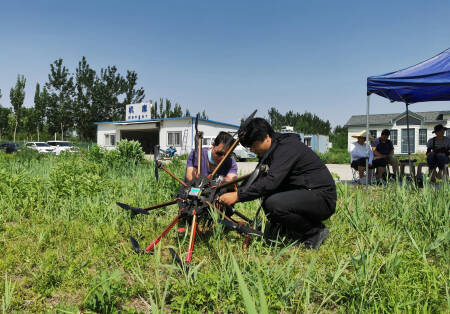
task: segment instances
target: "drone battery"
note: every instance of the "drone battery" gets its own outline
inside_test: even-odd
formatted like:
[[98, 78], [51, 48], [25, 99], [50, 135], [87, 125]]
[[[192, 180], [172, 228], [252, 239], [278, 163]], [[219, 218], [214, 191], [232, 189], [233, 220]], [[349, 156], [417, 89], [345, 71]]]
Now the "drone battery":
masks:
[[200, 196], [201, 192], [201, 189], [200, 188], [192, 187], [188, 194], [189, 196], [193, 196], [197, 197]]

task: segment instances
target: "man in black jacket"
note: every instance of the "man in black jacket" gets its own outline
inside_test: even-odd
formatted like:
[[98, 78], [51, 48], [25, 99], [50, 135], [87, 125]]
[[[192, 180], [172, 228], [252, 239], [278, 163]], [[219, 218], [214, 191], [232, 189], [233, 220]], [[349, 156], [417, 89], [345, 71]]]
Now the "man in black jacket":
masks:
[[328, 235], [329, 230], [321, 222], [327, 219], [335, 212], [337, 195], [335, 183], [329, 171], [325, 165], [315, 153], [303, 143], [297, 134], [289, 134], [275, 133], [269, 123], [261, 118], [253, 118], [244, 129], [244, 135], [240, 140], [243, 146], [249, 147], [251, 151], [258, 155], [261, 164], [266, 164], [269, 170], [261, 175], [250, 185], [239, 188], [237, 192], [226, 193], [220, 196], [219, 200], [229, 205], [249, 201], [262, 197], [264, 210], [270, 223], [271, 229], [276, 226], [275, 230], [291, 239], [303, 242], [306, 247], [317, 249]]

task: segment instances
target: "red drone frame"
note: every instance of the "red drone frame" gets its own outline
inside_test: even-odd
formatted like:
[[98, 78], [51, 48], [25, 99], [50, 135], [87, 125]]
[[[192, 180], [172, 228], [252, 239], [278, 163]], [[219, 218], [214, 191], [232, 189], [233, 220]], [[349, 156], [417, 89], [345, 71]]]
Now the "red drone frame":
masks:
[[[218, 197], [223, 189], [234, 186], [239, 182], [247, 180], [246, 186], [249, 186], [265, 168], [259, 164], [253, 172], [247, 175], [239, 177], [229, 182], [221, 183], [219, 178], [216, 177], [219, 170], [238, 144], [240, 139], [244, 134], [244, 126], [256, 115], [256, 109], [241, 125], [237, 131], [223, 147], [229, 147], [222, 159], [212, 173], [207, 177], [200, 175], [201, 171], [202, 141], [203, 133], [198, 130], [198, 123], [199, 115], [197, 114], [195, 125], [196, 134], [195, 139], [198, 155], [197, 173], [195, 177], [192, 181], [187, 183], [176, 176], [163, 165], [159, 158], [159, 145], [155, 146], [155, 176], [157, 180], [159, 179], [158, 170], [161, 169], [167, 173], [181, 185], [180, 190], [176, 198], [170, 201], [144, 208], [139, 208], [117, 202], [117, 205], [124, 209], [129, 210], [134, 214], [142, 214], [149, 215], [148, 211], [179, 203], [180, 209], [177, 215], [161, 234], [146, 247], [145, 251], [141, 251], [138, 242], [130, 235], [130, 241], [135, 252], [140, 253], [150, 252], [161, 239], [182, 219], [190, 219], [191, 230], [188, 251], [185, 262], [186, 266], [186, 271], [189, 271], [189, 265], [192, 259], [193, 250], [197, 227], [199, 220], [203, 220], [205, 224], [213, 222], [210, 214], [210, 210], [217, 211], [222, 218], [218, 222], [228, 227], [241, 233], [248, 234], [244, 246], [248, 246], [251, 235], [264, 236], [259, 230], [254, 229], [254, 224], [261, 208], [258, 209], [255, 219], [251, 220], [241, 213], [237, 211], [232, 207], [218, 201]], [[171, 254], [176, 261], [181, 265], [181, 260], [174, 250], [170, 249]], [[230, 217], [234, 214], [244, 220], [239, 222]], [[237, 135], [236, 139], [233, 138]]]

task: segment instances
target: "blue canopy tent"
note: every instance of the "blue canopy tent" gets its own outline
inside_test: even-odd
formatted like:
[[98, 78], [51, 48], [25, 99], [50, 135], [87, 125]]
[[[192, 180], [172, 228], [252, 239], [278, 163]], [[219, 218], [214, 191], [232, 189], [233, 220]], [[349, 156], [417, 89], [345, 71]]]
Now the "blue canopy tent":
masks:
[[366, 133], [368, 144], [369, 130], [369, 117], [370, 95], [375, 94], [387, 98], [392, 102], [398, 101], [405, 103], [406, 107], [407, 121], [407, 132], [408, 160], [411, 164], [410, 156], [409, 114], [408, 105], [418, 102], [439, 101], [450, 101], [450, 48], [437, 55], [416, 65], [397, 71], [378, 76], [372, 76], [367, 78], [367, 110]]

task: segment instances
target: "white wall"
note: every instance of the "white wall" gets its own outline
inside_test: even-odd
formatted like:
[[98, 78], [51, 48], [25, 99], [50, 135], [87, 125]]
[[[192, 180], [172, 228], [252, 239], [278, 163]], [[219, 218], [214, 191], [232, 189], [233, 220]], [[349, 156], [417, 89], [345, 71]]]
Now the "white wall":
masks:
[[107, 148], [112, 148], [108, 145], [106, 145], [105, 140], [105, 135], [108, 134], [115, 134], [116, 136], [116, 141], [120, 140], [119, 139], [118, 133], [114, 124], [108, 124], [110, 123], [106, 124], [98, 124], [97, 127], [97, 145]]
[[[195, 134], [195, 119], [188, 118], [186, 119], [172, 119], [161, 121], [161, 128], [159, 140], [161, 149], [168, 149], [168, 132], [181, 132], [182, 136], [182, 141], [181, 146], [177, 147], [177, 151], [181, 154], [189, 153], [194, 147]], [[203, 132], [203, 136], [213, 138], [221, 131], [230, 132], [228, 131], [235, 132], [239, 127], [235, 127], [199, 120], [198, 125], [198, 129]]]
[[[181, 146], [176, 147], [179, 154], [189, 153], [194, 148], [195, 128], [195, 119], [189, 118], [183, 119], [171, 119], [154, 122], [140, 123], [113, 123], [97, 124], [97, 145], [107, 148], [113, 148], [105, 144], [105, 134], [116, 134], [116, 142], [120, 140], [121, 131], [126, 130], [138, 130], [159, 129], [159, 143], [161, 149], [166, 149], [169, 147], [168, 142], [168, 132], [181, 132]], [[198, 129], [204, 133], [204, 137], [215, 138], [220, 131], [231, 132], [237, 131], [238, 127], [234, 127], [217, 123], [199, 120], [198, 125]]]

